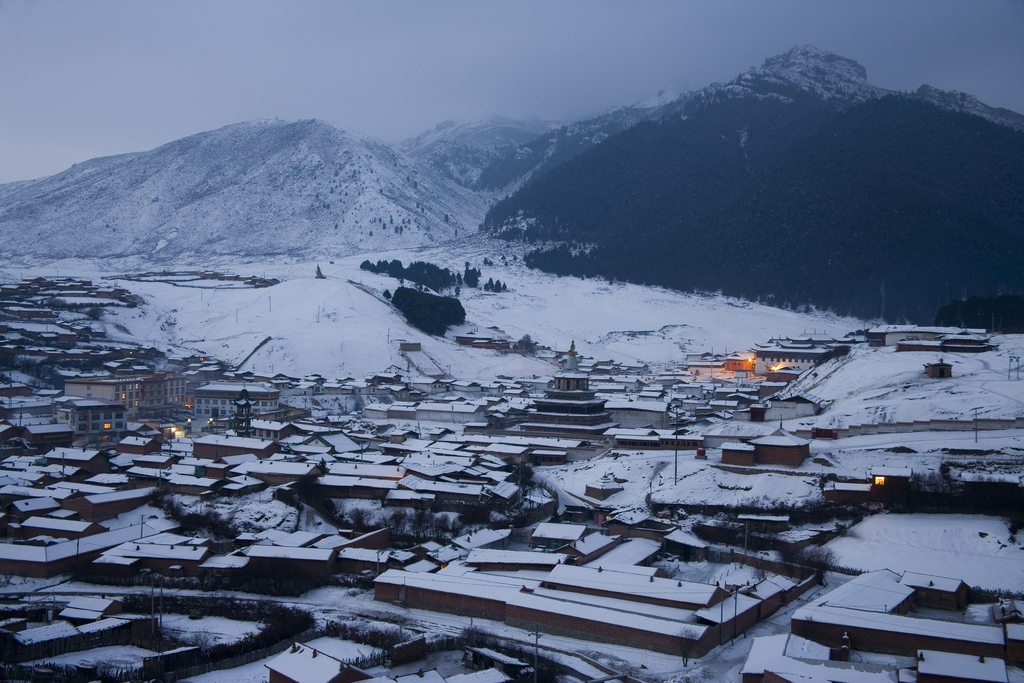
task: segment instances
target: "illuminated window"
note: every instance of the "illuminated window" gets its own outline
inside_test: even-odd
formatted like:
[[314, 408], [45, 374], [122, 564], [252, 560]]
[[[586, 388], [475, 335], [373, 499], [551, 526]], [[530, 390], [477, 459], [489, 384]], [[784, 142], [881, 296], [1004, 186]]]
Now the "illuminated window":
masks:
[[883, 476], [875, 476], [874, 479], [874, 484], [877, 485], [884, 485], [885, 483], [885, 477]]
[[108, 423], [104, 423], [103, 428], [106, 429], [111, 429], [112, 425], [111, 423], [107, 422]]

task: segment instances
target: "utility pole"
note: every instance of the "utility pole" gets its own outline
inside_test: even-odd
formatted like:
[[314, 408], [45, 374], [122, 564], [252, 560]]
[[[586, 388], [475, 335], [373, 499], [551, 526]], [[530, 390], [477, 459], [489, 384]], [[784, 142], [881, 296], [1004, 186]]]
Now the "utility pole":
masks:
[[724, 643], [724, 602], [725, 598], [720, 600], [720, 620], [719, 624], [720, 642], [720, 646]]
[[539, 640], [539, 624], [535, 624], [535, 629], [534, 631], [535, 639], [534, 660], [533, 683], [537, 683], [538, 675], [538, 662]]
[[979, 442], [978, 441], [978, 411], [981, 407], [976, 407], [971, 409], [974, 411], [974, 421], [975, 443]]

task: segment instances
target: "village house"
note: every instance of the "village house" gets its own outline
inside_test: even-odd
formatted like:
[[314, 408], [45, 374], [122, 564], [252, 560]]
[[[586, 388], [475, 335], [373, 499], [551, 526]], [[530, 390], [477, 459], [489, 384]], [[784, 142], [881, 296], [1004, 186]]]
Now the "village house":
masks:
[[722, 444], [722, 464], [746, 465], [769, 464], [799, 466], [809, 455], [809, 441], [796, 437], [781, 428], [768, 435], [754, 439], [747, 443], [737, 443], [729, 442]]
[[55, 448], [46, 454], [46, 463], [50, 465], [71, 466], [79, 468], [92, 475], [110, 472], [109, 462], [106, 453], [97, 450], [74, 448]]
[[[914, 607], [917, 588], [902, 583], [899, 576], [887, 569], [859, 575], [848, 582], [796, 611], [791, 620], [791, 633], [834, 648], [841, 648], [846, 643], [853, 649], [914, 656], [921, 650], [932, 650], [971, 656], [1002, 659], [1006, 654], [1007, 640], [1003, 627], [929, 619], [907, 615]], [[912, 576], [911, 583], [921, 583], [921, 578]]]
[[833, 357], [836, 353], [832, 346], [825, 343], [810, 340], [794, 339], [775, 339], [763, 345], [757, 344], [754, 350], [756, 358], [754, 365], [754, 374], [758, 376], [764, 376], [769, 372], [784, 366], [793, 367], [805, 370], [820, 364]]
[[[867, 337], [869, 346], [874, 347], [896, 346], [900, 341], [911, 337], [926, 341], [937, 340], [947, 335], [955, 335], [965, 332], [964, 328], [948, 327], [927, 327], [912, 325], [884, 325], [868, 330]], [[973, 330], [965, 330], [971, 334], [985, 334], [985, 330]]]
[[227, 456], [238, 455], [250, 453], [261, 459], [269, 458], [281, 449], [277, 442], [262, 439], [210, 434], [193, 441], [193, 455], [198, 458], [204, 458], [214, 460]]

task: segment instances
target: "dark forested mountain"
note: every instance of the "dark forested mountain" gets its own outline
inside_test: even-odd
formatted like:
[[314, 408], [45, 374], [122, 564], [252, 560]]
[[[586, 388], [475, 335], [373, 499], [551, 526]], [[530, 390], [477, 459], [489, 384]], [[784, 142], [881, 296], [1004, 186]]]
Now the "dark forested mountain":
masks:
[[617, 134], [642, 121], [657, 119], [670, 113], [680, 111], [690, 94], [679, 95], [662, 91], [655, 96], [637, 104], [621, 107], [597, 117], [552, 129], [529, 141], [508, 149], [497, 155], [480, 171], [470, 187], [480, 191], [499, 191], [517, 187], [523, 180], [542, 175], [553, 168], [592, 148], [613, 135]]
[[965, 294], [1024, 292], [1024, 132], [943, 106], [918, 93], [879, 95], [854, 61], [818, 52], [779, 69], [778, 58], [728, 84], [712, 86], [690, 97], [680, 113], [637, 125], [531, 182], [490, 209], [483, 229], [509, 239], [561, 243], [531, 253], [527, 263], [557, 273], [614, 278], [687, 290], [711, 290], [781, 305], [829, 307], [843, 314], [930, 323], [938, 307]]
[[954, 301], [940, 308], [936, 315], [935, 324], [939, 326], [954, 326], [997, 330], [1004, 333], [1024, 333], [1024, 295], [1002, 295], [995, 297], [983, 297], [973, 296], [964, 301]]
[[[711, 85], [701, 91], [680, 93], [662, 91], [655, 96], [633, 105], [621, 107], [598, 117], [551, 129], [538, 137], [494, 156], [467, 186], [483, 191], [498, 191], [517, 188], [523, 181], [539, 177], [552, 169], [640, 122], [657, 120], [683, 111], [688, 106], [731, 98], [779, 96], [776, 90], [797, 88], [814, 95], [834, 109], [842, 109], [855, 104], [897, 93], [869, 84], [864, 67], [854, 60], [805, 44], [768, 59], [761, 67], [752, 69], [728, 83]], [[1024, 115], [1004, 109], [989, 107], [968, 94], [941, 90], [924, 85], [914, 93], [906, 93], [909, 97], [931, 102], [942, 108], [975, 114], [1001, 124], [1024, 130]]]

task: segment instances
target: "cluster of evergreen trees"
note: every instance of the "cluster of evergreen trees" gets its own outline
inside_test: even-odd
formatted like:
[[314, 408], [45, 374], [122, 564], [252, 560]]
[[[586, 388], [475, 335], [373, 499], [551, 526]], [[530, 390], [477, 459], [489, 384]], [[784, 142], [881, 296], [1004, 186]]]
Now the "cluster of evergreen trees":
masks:
[[465, 323], [465, 311], [461, 303], [455, 297], [443, 297], [405, 287], [399, 287], [394, 293], [391, 299], [393, 305], [400, 310], [411, 325], [427, 333], [442, 336], [449, 326]]
[[[375, 264], [365, 259], [360, 265], [360, 269], [379, 274], [385, 274], [395, 279], [406, 280], [437, 292], [441, 292], [452, 287], [456, 288], [454, 295], [459, 296], [459, 289], [463, 285], [473, 288], [479, 287], [482, 274], [479, 269], [471, 267], [469, 262], [465, 263], [464, 273], [456, 273], [431, 263], [416, 261], [405, 268], [400, 260], [395, 259], [391, 261], [379, 260]], [[507, 291], [507, 285], [490, 277], [484, 285], [484, 291], [501, 292]], [[483, 261], [488, 265], [494, 265], [488, 258]]]
[[486, 291], [494, 292], [496, 293], [507, 292], [507, 286], [499, 280], [495, 280], [490, 277], [484, 285], [483, 289]]
[[1001, 295], [994, 297], [983, 297], [973, 296], [964, 301], [954, 301], [940, 308], [935, 319], [935, 324], [939, 326], [982, 328], [1011, 334], [1024, 333], [1024, 295]]
[[479, 285], [479, 280], [482, 274], [480, 270], [478, 269], [471, 268], [468, 260], [465, 264], [465, 270], [462, 279], [466, 286], [473, 288], [477, 288]]
[[379, 260], [375, 265], [368, 260], [362, 262], [360, 269], [379, 274], [386, 274], [393, 278], [412, 282], [439, 292], [454, 286], [460, 286], [463, 280], [462, 276], [449, 270], [430, 263], [418, 261], [411, 263], [407, 268], [403, 267], [402, 261], [396, 259], [391, 261]]

